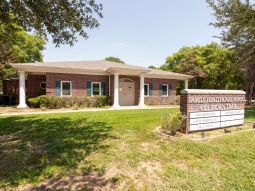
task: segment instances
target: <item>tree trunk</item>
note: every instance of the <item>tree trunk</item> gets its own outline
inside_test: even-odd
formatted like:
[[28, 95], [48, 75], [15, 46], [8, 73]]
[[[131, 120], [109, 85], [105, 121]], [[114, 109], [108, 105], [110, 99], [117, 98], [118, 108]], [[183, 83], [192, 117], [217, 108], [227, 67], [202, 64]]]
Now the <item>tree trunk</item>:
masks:
[[254, 84], [254, 81], [249, 81], [246, 86], [246, 100], [248, 105], [252, 104], [251, 103], [252, 97], [254, 86], [255, 82]]

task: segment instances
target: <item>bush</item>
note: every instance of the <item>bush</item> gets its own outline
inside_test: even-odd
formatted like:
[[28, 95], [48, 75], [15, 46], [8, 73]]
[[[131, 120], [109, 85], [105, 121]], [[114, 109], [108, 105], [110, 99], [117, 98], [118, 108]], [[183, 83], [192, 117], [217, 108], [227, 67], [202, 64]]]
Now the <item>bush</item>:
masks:
[[173, 135], [176, 135], [177, 131], [181, 129], [182, 124], [185, 118], [186, 117], [182, 116], [180, 112], [176, 112], [178, 113], [171, 114], [167, 114], [167, 115], [163, 117], [162, 124], [162, 128], [165, 133], [175, 136]]
[[43, 95], [45, 96], [41, 96], [34, 98], [32, 98], [28, 100], [30, 106], [32, 107], [39, 108], [39, 107], [49, 109], [69, 108], [73, 108], [77, 109], [80, 108], [97, 107], [101, 107], [109, 105], [109, 97], [107, 96], [96, 96], [92, 97], [88, 96], [67, 97], [49, 96]]
[[35, 108], [39, 108], [40, 106], [40, 97], [34, 97], [36, 98], [32, 98], [28, 99], [28, 105], [31, 107]]

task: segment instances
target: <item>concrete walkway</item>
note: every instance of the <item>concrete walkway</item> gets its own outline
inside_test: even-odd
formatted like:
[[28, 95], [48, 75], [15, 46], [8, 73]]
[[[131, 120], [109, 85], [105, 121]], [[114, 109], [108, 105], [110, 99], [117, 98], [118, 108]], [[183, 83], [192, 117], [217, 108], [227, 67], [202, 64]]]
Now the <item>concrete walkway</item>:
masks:
[[43, 111], [29, 111], [29, 110], [18, 112], [18, 110], [17, 110], [14, 112], [12, 112], [0, 113], [0, 117], [11, 116], [24, 115], [28, 115], [45, 114], [49, 114], [62, 113], [66, 113], [85, 112], [92, 112], [105, 111], [124, 110], [129, 110], [148, 109], [155, 109], [174, 108], [179, 108], [179, 106], [177, 105], [173, 105], [169, 106], [148, 106], [144, 107], [134, 106], [121, 106], [121, 107], [117, 109], [111, 108], [113, 107], [105, 108], [89, 108], [76, 110], [72, 109], [55, 109]]

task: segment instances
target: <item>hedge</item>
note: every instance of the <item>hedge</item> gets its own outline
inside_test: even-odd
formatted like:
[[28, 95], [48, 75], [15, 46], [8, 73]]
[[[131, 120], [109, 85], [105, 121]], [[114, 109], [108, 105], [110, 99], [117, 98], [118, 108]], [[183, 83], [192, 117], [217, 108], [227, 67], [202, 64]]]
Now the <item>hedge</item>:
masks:
[[28, 99], [28, 103], [30, 107], [37, 108], [55, 109], [64, 108], [69, 108], [73, 107], [78, 108], [100, 107], [101, 107], [110, 105], [109, 104], [109, 96], [92, 96], [94, 97], [86, 96], [68, 97], [48, 96], [44, 95], [37, 97]]

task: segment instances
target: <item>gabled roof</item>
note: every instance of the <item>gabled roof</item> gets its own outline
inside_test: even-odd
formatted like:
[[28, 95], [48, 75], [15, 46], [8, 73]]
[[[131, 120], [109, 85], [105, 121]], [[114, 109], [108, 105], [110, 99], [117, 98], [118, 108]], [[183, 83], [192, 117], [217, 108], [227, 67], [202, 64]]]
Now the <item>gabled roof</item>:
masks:
[[110, 73], [117, 72], [122, 75], [138, 75], [143, 74], [147, 77], [156, 78], [163, 78], [172, 79], [185, 80], [193, 78], [193, 76], [187, 75], [171, 72], [153, 69], [137, 66], [127, 64], [123, 64], [109, 61], [101, 60], [97, 60], [95, 61], [75, 61], [47, 62], [27, 63], [23, 63], [13, 64], [11, 65], [19, 70], [23, 70], [27, 72], [55, 73], [69, 73], [86, 74], [90, 74], [107, 75]]

